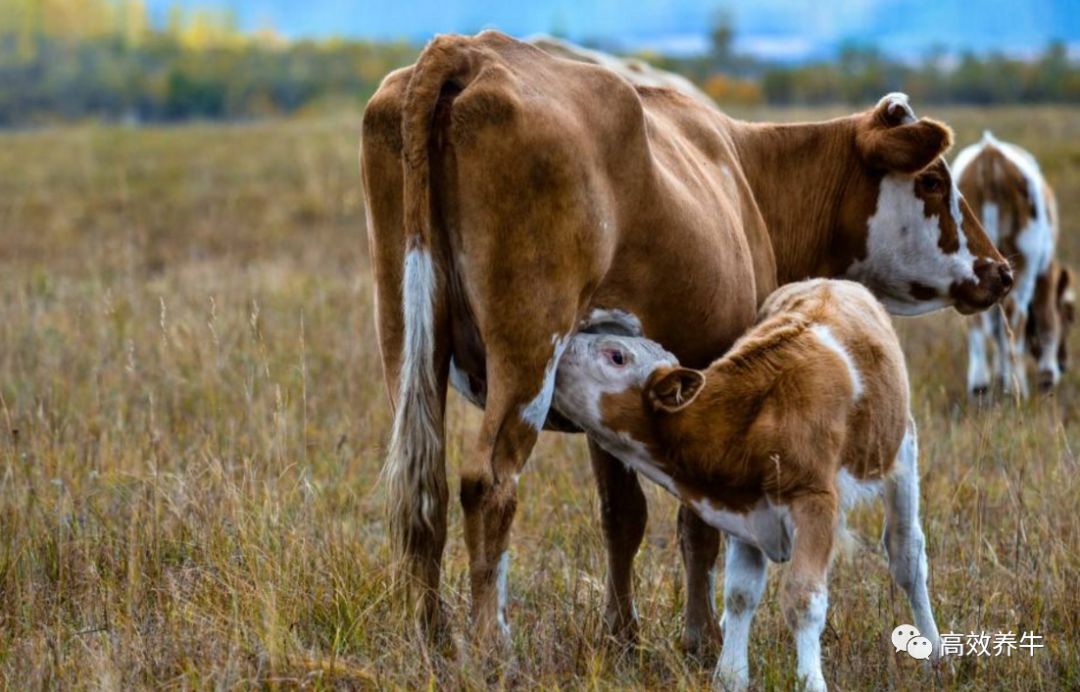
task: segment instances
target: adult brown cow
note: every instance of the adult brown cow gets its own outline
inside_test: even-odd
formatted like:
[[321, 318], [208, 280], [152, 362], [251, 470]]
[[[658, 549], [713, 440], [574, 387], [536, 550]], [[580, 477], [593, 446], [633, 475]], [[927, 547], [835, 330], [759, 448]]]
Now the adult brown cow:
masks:
[[[508, 630], [505, 617], [508, 536], [515, 511], [517, 479], [542, 427], [567, 428], [549, 413], [556, 365], [569, 335], [582, 327], [641, 330], [691, 367], [705, 367], [753, 323], [758, 305], [777, 285], [810, 276], [849, 276], [866, 284], [894, 313], [915, 314], [952, 305], [969, 314], [994, 304], [1012, 284], [1010, 271], [958, 195], [941, 155], [950, 145], [950, 131], [935, 121], [915, 118], [903, 95], [890, 95], [871, 111], [818, 124], [768, 125], [741, 123], [676, 91], [634, 86], [608, 69], [557, 58], [495, 31], [471, 37], [441, 35], [428, 44], [415, 65], [390, 73], [365, 109], [361, 152], [371, 258], [377, 289], [377, 322], [386, 379], [396, 410], [386, 472], [393, 545], [420, 592], [420, 615], [429, 628], [442, 619], [437, 590], [446, 531], [447, 487], [443, 442], [447, 381], [485, 409], [476, 452], [463, 462], [460, 496], [465, 515], [475, 637]], [[647, 506], [635, 474], [590, 442], [609, 560], [606, 624], [617, 635], [632, 638], [637, 629], [631, 592], [632, 561], [644, 533]], [[680, 535], [688, 582], [685, 642], [693, 647], [718, 634], [709, 585], [720, 537], [686, 509], [680, 511]]]

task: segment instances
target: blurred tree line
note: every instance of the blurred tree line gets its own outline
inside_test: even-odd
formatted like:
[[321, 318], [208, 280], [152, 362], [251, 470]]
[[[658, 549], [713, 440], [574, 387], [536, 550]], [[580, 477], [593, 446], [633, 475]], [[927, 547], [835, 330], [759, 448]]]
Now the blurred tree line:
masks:
[[286, 41], [268, 27], [250, 34], [239, 32], [234, 17], [227, 12], [208, 10], [186, 12], [176, 5], [169, 12], [164, 26], [153, 26], [143, 0], [1, 0], [0, 5], [0, 127], [90, 117], [134, 121], [173, 120], [193, 118], [240, 118], [290, 113], [344, 101], [357, 107], [370, 96], [386, 73], [415, 59], [419, 47], [401, 43], [376, 43], [356, 40]]
[[[270, 27], [247, 33], [239, 31], [235, 18], [226, 11], [170, 9], [164, 22], [152, 23], [144, 0], [1, 0], [0, 5], [0, 127], [91, 117], [138, 122], [200, 118], [241, 118], [290, 113], [342, 104], [360, 106], [387, 72], [415, 59], [419, 45], [341, 39], [286, 41]], [[1000, 55], [949, 54], [942, 48], [931, 51], [917, 63], [893, 60], [872, 46], [845, 45], [833, 61], [791, 65], [770, 63], [736, 52], [731, 20], [720, 14], [710, 32], [710, 50], [699, 56], [679, 58], [651, 54], [641, 56], [657, 65], [687, 75], [720, 103], [868, 103], [889, 91], [902, 90], [924, 103], [961, 103], [1080, 102], [1080, 68], [1060, 43], [1051, 44], [1039, 58], [1025, 61]]]
[[646, 57], [659, 66], [687, 75], [719, 102], [787, 104], [824, 104], [831, 103], [866, 104], [891, 91], [904, 91], [920, 103], [956, 103], [986, 105], [1012, 103], [1080, 103], [1080, 64], [1070, 59], [1064, 42], [1051, 42], [1039, 56], [1025, 61], [994, 52], [982, 57], [970, 52], [951, 54], [942, 46], [932, 48], [919, 61], [902, 61], [890, 58], [874, 46], [849, 43], [841, 46], [835, 60], [793, 65], [770, 63], [735, 51], [735, 31], [728, 15], [717, 15], [710, 33], [710, 49], [704, 54], [684, 59], [652, 55]]

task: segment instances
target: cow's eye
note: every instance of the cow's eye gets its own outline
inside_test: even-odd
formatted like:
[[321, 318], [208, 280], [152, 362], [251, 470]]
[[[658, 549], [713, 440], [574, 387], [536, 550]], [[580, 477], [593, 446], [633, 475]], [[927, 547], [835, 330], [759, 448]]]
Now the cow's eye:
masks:
[[944, 181], [938, 175], [925, 175], [920, 180], [920, 186], [925, 193], [934, 194], [940, 193], [944, 188]]
[[607, 349], [605, 354], [610, 363], [618, 367], [622, 367], [628, 362], [628, 358], [621, 350], [615, 349]]

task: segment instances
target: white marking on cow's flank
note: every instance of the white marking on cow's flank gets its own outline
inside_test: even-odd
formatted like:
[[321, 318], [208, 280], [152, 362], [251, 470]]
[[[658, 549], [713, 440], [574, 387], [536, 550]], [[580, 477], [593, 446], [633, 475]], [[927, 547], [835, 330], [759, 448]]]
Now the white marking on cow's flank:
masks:
[[858, 401], [863, 393], [863, 385], [861, 376], [855, 363], [849, 352], [840, 342], [829, 327], [823, 324], [814, 324], [810, 329], [823, 345], [836, 353], [844, 363], [848, 371], [853, 391], [853, 400]]

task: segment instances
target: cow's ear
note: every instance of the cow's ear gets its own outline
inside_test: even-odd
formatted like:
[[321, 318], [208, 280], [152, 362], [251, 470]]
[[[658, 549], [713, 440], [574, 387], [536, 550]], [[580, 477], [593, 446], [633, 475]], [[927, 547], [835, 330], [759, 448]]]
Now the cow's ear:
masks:
[[861, 156], [869, 166], [878, 170], [911, 174], [923, 169], [948, 150], [952, 143], [952, 131], [944, 124], [928, 118], [917, 119], [904, 94], [890, 94], [882, 99], [874, 109], [864, 114], [857, 124], [856, 143]]
[[705, 377], [700, 371], [680, 367], [676, 367], [659, 372], [648, 385], [647, 392], [648, 399], [654, 411], [662, 411], [670, 413], [681, 411], [694, 401], [701, 392], [705, 383]]

